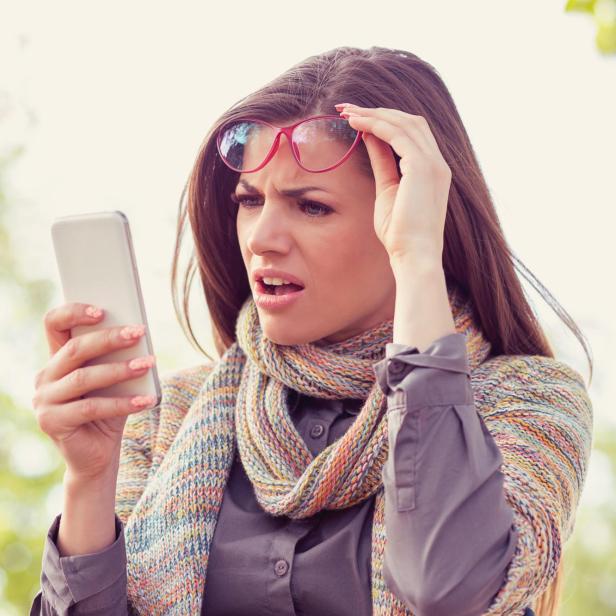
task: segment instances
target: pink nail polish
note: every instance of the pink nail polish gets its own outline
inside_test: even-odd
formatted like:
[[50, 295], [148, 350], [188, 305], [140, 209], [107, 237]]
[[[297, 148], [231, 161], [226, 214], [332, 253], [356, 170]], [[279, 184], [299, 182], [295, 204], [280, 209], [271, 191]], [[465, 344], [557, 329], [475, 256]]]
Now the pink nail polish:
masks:
[[151, 354], [147, 356], [140, 357], [134, 359], [129, 362], [129, 368], [133, 370], [140, 370], [146, 368], [151, 368], [155, 362], [155, 358]]
[[102, 313], [101, 309], [97, 307], [92, 306], [88, 306], [85, 310], [86, 314], [91, 317], [94, 318], [98, 318]]
[[127, 340], [130, 340], [141, 337], [145, 332], [145, 325], [141, 324], [134, 326], [127, 326], [122, 329], [120, 333], [121, 337]]

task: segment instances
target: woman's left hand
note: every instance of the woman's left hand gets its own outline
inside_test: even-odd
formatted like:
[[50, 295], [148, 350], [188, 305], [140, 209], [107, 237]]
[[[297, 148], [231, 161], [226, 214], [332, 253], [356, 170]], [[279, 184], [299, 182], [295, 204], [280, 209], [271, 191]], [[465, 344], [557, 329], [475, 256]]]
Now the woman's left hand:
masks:
[[[396, 109], [359, 107], [354, 105], [336, 105], [337, 109], [342, 109], [342, 118], [348, 113], [348, 121], [354, 129], [364, 131], [364, 140], [375, 176], [376, 194], [374, 217], [375, 232], [385, 247], [391, 260], [408, 259], [442, 266], [442, 255], [444, 236], [444, 226], [452, 174], [440, 151], [431, 129], [423, 116], [413, 115]], [[397, 163], [391, 148], [400, 156], [400, 177]]]

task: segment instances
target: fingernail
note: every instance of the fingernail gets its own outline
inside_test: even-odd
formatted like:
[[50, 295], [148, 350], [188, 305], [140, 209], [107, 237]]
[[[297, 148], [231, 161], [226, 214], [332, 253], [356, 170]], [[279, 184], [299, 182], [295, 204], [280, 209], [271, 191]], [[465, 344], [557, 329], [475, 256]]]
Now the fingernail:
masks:
[[151, 368], [155, 362], [155, 358], [151, 355], [142, 357], [136, 358], [129, 362], [129, 368], [132, 370], [139, 370], [145, 368]]
[[97, 318], [102, 315], [102, 311], [100, 308], [93, 306], [88, 306], [85, 310], [86, 314], [91, 317], [93, 318]]
[[135, 408], [149, 406], [155, 402], [155, 398], [152, 396], [136, 396], [131, 399], [131, 403]]
[[127, 326], [121, 330], [120, 334], [124, 339], [128, 340], [139, 337], [143, 335], [145, 331], [145, 325], [141, 324], [136, 326]]

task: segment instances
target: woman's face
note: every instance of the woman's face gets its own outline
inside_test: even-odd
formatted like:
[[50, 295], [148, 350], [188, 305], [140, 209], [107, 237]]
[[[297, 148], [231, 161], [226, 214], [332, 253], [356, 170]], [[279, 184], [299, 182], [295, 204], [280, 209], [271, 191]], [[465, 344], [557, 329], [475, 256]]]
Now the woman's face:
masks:
[[[268, 164], [257, 172], [240, 175], [235, 194], [246, 202], [238, 204], [236, 224], [239, 243], [253, 296], [257, 295], [253, 273], [256, 268], [275, 268], [291, 274], [301, 280], [304, 286], [302, 294], [287, 306], [271, 308], [257, 307], [260, 323], [265, 336], [277, 344], [292, 345], [319, 341], [336, 342], [357, 334], [385, 320], [394, 318], [395, 282], [386, 250], [374, 232], [373, 216], [375, 196], [374, 180], [359, 171], [359, 152], [357, 148], [343, 164], [331, 171], [311, 174], [297, 165], [286, 139], [282, 138], [277, 152]], [[318, 187], [298, 197], [284, 196], [282, 191], [307, 187]]]

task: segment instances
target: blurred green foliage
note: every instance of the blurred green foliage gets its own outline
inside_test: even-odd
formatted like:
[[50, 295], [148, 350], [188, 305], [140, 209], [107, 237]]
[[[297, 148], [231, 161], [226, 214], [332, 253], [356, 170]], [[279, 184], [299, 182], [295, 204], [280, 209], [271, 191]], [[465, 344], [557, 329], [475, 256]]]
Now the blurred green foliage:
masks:
[[575, 528], [572, 537], [565, 547], [565, 582], [562, 597], [561, 616], [616, 616], [616, 429], [614, 425], [598, 419], [595, 411], [595, 419], [593, 443], [590, 466], [593, 477], [590, 505], [584, 505], [578, 508]]
[[[0, 616], [20, 616], [28, 613], [33, 598], [40, 586], [40, 570], [44, 536], [54, 514], [54, 502], [58, 503], [64, 469], [62, 459], [49, 438], [40, 430], [33, 410], [18, 403], [2, 386], [0, 396]], [[51, 282], [30, 277], [20, 269], [18, 256], [11, 244], [8, 216], [11, 199], [7, 194], [6, 178], [11, 165], [17, 161], [22, 153], [20, 147], [0, 156], [0, 287], [2, 310], [6, 318], [2, 333], [0, 353], [4, 376], [12, 370], [28, 370], [28, 366], [8, 365], [13, 358], [13, 345], [20, 341], [28, 341], [34, 336], [37, 341], [34, 350], [41, 368], [45, 362], [42, 317], [48, 306], [53, 289]]]
[[596, 25], [595, 43], [598, 50], [604, 54], [612, 54], [616, 53], [616, 0], [568, 0], [565, 7], [565, 11], [570, 12], [583, 12], [591, 15]]

